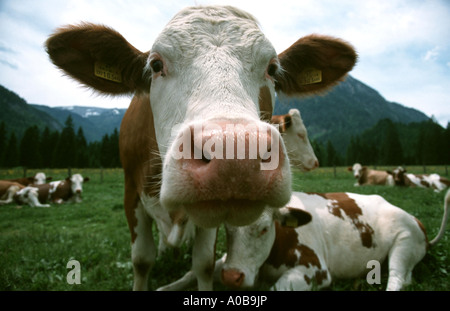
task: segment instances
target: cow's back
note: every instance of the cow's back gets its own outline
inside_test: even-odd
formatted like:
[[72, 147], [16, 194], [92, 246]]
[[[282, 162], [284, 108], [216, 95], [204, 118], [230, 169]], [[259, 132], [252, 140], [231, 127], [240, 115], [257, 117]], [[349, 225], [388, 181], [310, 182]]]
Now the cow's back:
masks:
[[[366, 265], [368, 261], [373, 260], [383, 261], [386, 257], [390, 248], [394, 242], [391, 235], [386, 236], [382, 230], [383, 226], [396, 228], [397, 214], [407, 214], [400, 209], [390, 204], [378, 195], [361, 195], [350, 193], [333, 193], [317, 194], [295, 193], [301, 200], [307, 211], [312, 214], [313, 222], [296, 229], [299, 235], [301, 243], [307, 245], [323, 257], [333, 278], [353, 278], [367, 272]], [[357, 252], [357, 256], [351, 256]]]

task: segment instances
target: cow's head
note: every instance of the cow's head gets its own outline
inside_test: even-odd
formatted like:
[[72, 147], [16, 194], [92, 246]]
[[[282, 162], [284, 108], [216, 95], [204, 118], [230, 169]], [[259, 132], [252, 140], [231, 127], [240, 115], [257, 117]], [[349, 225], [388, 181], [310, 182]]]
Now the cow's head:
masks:
[[353, 172], [354, 178], [357, 179], [361, 176], [363, 171], [366, 167], [364, 167], [359, 163], [355, 163], [353, 166], [348, 168], [348, 170]]
[[236, 288], [249, 288], [254, 286], [256, 280], [260, 269], [267, 259], [271, 256], [278, 256], [273, 252], [281, 251], [273, 248], [276, 239], [282, 239], [277, 242], [277, 246], [286, 243], [292, 248], [289, 239], [293, 239], [293, 242], [298, 242], [297, 235], [294, 228], [307, 224], [312, 220], [312, 215], [302, 209], [290, 208], [285, 207], [278, 210], [269, 209], [265, 209], [261, 215], [255, 222], [250, 225], [238, 227], [226, 225], [227, 239], [227, 256], [221, 274], [223, 283], [229, 287]]
[[318, 167], [319, 163], [309, 140], [306, 128], [301, 117], [299, 109], [290, 109], [289, 114], [273, 116], [270, 123], [277, 124], [287, 150], [290, 163], [294, 166], [299, 168], [303, 171], [309, 171]]
[[[274, 48], [261, 31], [255, 19], [247, 13], [231, 7], [215, 6], [188, 7], [178, 13], [160, 33], [149, 52], [141, 52], [128, 43], [120, 34], [107, 27], [90, 24], [63, 27], [47, 40], [47, 50], [53, 62], [77, 80], [103, 93], [114, 94], [134, 93], [138, 96], [144, 94], [149, 97], [154, 121], [156, 137], [163, 166], [160, 200], [165, 207], [173, 210], [184, 207], [193, 221], [202, 226], [215, 226], [224, 221], [236, 224], [245, 224], [257, 218], [265, 205], [281, 207], [289, 200], [291, 189], [289, 161], [285, 154], [285, 148], [277, 130], [259, 118], [271, 115], [276, 91], [291, 95], [313, 94], [326, 89], [340, 81], [354, 65], [357, 57], [353, 48], [342, 40], [324, 36], [312, 35], [301, 38], [278, 56]], [[135, 146], [142, 149], [148, 146]]]
[[37, 173], [36, 173], [35, 177], [34, 175], [33, 184], [36, 185], [40, 185], [44, 184], [49, 181], [52, 180], [52, 177], [46, 177], [45, 173], [41, 172]]
[[81, 196], [83, 189], [82, 190], [83, 182], [86, 182], [90, 180], [89, 177], [84, 177], [80, 174], [74, 174], [70, 177], [66, 178], [66, 181], [69, 182], [71, 189], [72, 195], [73, 193], [72, 201], [73, 201], [78, 203], [82, 201]]
[[392, 175], [395, 185], [401, 186], [405, 186], [406, 184], [406, 176], [407, 170], [400, 166], [398, 167], [392, 171], [387, 171], [388, 174]]

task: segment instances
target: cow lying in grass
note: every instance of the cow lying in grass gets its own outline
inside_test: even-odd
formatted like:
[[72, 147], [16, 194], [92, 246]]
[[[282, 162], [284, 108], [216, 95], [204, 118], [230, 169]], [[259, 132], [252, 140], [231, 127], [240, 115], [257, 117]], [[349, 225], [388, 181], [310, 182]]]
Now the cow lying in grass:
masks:
[[403, 167], [399, 167], [392, 171], [393, 178], [396, 185], [409, 187], [432, 188], [436, 192], [440, 192], [446, 188], [450, 186], [450, 181], [446, 178], [442, 177], [437, 174], [416, 174], [408, 173]]
[[24, 186], [35, 185], [43, 184], [47, 182], [48, 181], [52, 180], [52, 177], [46, 177], [46, 174], [42, 172], [38, 172], [33, 176], [19, 178], [13, 179], [8, 179], [4, 181], [11, 181], [19, 183]]
[[[7, 189], [1, 197], [0, 204], [6, 204], [14, 201], [19, 204], [24, 205], [29, 205], [33, 207], [47, 207], [51, 206], [45, 203], [49, 202], [61, 204], [60, 203], [72, 202], [77, 203], [82, 201], [82, 183], [89, 181], [89, 177], [83, 177], [79, 174], [75, 174], [63, 180], [56, 181], [49, 183], [30, 186], [24, 186], [14, 182], [10, 182], [0, 181], [0, 194], [3, 194], [3, 189]], [[4, 196], [8, 196], [5, 199]]]
[[21, 204], [28, 205], [32, 207], [48, 207], [51, 205], [45, 204], [41, 204], [38, 199], [38, 189], [32, 186], [25, 186], [19, 183], [10, 181], [6, 181], [2, 180], [0, 183], [0, 205], [11, 203], [15, 201], [16, 203]]
[[348, 171], [353, 171], [354, 177], [358, 180], [353, 186], [372, 185], [383, 185], [394, 186], [394, 182], [392, 174], [386, 171], [382, 171], [371, 169], [358, 163], [354, 163], [353, 167], [348, 167]]
[[[328, 287], [333, 279], [354, 278], [366, 274], [368, 263], [375, 260], [379, 262], [388, 261], [389, 271], [387, 290], [399, 290], [410, 283], [413, 268], [425, 255], [429, 247], [434, 245], [443, 237], [449, 213], [450, 189], [444, 199], [444, 214], [439, 232], [433, 240], [429, 241], [422, 224], [416, 218], [377, 195], [362, 195], [351, 193], [327, 193], [319, 194], [294, 192], [286, 207], [277, 211], [266, 209], [259, 219], [251, 225], [240, 227], [227, 226], [227, 254], [216, 262], [215, 277], [221, 277], [224, 284], [234, 288], [247, 288], [255, 286], [258, 281], [270, 282], [272, 290], [310, 290], [314, 284], [319, 288]], [[189, 271], [183, 278], [163, 288], [167, 290], [179, 290], [191, 285], [194, 278]]]

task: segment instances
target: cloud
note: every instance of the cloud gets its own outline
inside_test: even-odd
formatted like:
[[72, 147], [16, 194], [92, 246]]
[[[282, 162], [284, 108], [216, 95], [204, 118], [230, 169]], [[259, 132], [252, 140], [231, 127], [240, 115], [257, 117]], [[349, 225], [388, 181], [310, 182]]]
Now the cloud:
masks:
[[434, 103], [433, 110], [424, 105], [420, 109], [429, 115], [450, 115], [449, 95], [445, 91], [445, 86], [450, 85], [450, 39], [447, 32], [450, 27], [450, 3], [445, 0], [423, 1], [416, 0], [366, 1], [350, 0], [283, 0], [276, 3], [268, 1], [216, 0], [131, 0], [67, 0], [63, 1], [57, 0], [0, 0], [0, 83], [18, 93], [28, 101], [52, 106], [63, 105], [95, 105], [105, 107], [128, 107], [129, 98], [123, 97], [116, 99], [92, 96], [92, 92], [65, 77], [50, 62], [43, 47], [45, 40], [58, 27], [65, 24], [76, 24], [83, 20], [109, 25], [124, 35], [128, 41], [142, 51], [147, 51], [164, 26], [178, 10], [188, 5], [203, 4], [227, 4], [239, 7], [249, 12], [259, 20], [261, 27], [278, 52], [283, 51], [302, 36], [312, 33], [321, 33], [343, 38], [353, 44], [359, 53], [359, 61], [351, 75], [378, 90], [386, 99], [399, 102], [407, 106], [418, 105], [411, 94], [428, 94], [420, 97]]
[[439, 46], [437, 46], [433, 48], [432, 49], [427, 51], [424, 57], [424, 60], [427, 61], [431, 61], [436, 60], [439, 54]]

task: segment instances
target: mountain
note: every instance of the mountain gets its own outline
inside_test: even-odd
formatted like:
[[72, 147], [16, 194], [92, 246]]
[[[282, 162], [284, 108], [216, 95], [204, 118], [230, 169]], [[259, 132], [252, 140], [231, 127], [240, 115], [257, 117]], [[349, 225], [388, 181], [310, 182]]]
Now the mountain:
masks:
[[80, 127], [82, 128], [86, 139], [89, 142], [96, 141], [100, 141], [105, 134], [111, 134], [115, 129], [119, 130], [121, 121], [126, 109], [89, 107], [79, 106], [68, 106], [50, 107], [42, 105], [30, 105], [35, 108], [46, 113], [59, 121], [63, 124], [69, 115], [71, 116], [76, 130]]
[[[424, 113], [384, 99], [377, 91], [349, 75], [344, 81], [323, 96], [284, 99], [278, 98], [274, 110], [274, 114], [284, 114], [294, 107], [300, 110], [308, 131], [310, 138], [322, 144], [330, 140], [337, 151], [343, 155], [346, 151], [351, 138], [374, 126], [378, 121], [387, 118], [395, 122], [408, 123], [425, 121], [430, 119]], [[87, 142], [100, 141], [105, 134], [111, 134], [115, 129], [119, 129], [121, 121], [126, 109], [112, 109], [93, 107], [71, 106], [50, 107], [42, 105], [31, 105], [12, 91], [0, 86], [0, 122], [4, 120], [8, 132], [14, 131], [19, 139], [27, 127], [36, 124], [42, 130], [47, 126], [52, 130], [61, 130], [68, 116], [72, 117], [75, 131], [82, 126]]]
[[15, 93], [7, 89], [0, 85], [0, 124], [3, 120], [9, 133], [10, 132], [14, 132], [18, 138], [21, 137], [27, 128], [32, 125], [37, 125], [42, 131], [47, 125], [50, 130], [61, 130], [63, 127], [58, 120], [48, 114], [33, 107]]
[[302, 117], [307, 128], [309, 137], [321, 143], [326, 143], [329, 139], [339, 153], [345, 154], [348, 145], [352, 136], [355, 136], [372, 127], [380, 120], [388, 118], [394, 122], [404, 123], [419, 122], [429, 120], [428, 116], [418, 110], [406, 107], [400, 104], [388, 101], [384, 98], [375, 90], [356, 79], [351, 76], [347, 76], [346, 80], [337, 85], [330, 91], [324, 95], [311, 97], [299, 98], [278, 98], [275, 105], [274, 114], [285, 114], [292, 108], [296, 108], [300, 110]]

